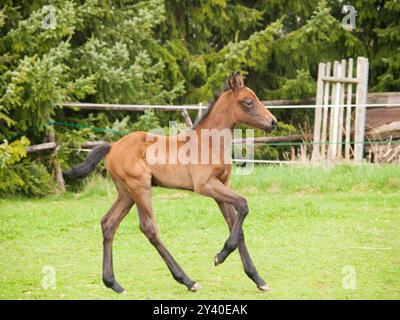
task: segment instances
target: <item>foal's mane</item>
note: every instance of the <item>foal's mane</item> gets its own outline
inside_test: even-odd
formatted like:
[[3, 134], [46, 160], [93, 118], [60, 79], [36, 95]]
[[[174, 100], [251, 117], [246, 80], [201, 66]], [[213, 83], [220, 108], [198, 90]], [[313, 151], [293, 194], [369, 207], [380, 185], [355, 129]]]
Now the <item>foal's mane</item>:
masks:
[[209, 104], [207, 108], [202, 114], [195, 122], [192, 127], [192, 129], [194, 129], [205, 120], [210, 113], [216, 103], [221, 95], [225, 92], [229, 90], [229, 88], [228, 86], [224, 86], [217, 94], [215, 94], [213, 101], [210, 103]]

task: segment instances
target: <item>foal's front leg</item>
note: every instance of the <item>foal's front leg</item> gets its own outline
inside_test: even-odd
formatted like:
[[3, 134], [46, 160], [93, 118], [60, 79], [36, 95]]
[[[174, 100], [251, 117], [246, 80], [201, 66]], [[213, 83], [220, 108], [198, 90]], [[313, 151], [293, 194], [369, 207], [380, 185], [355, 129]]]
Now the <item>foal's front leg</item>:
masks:
[[[245, 243], [244, 234], [239, 238], [238, 248], [241, 258], [245, 272], [250, 279], [252, 279], [260, 290], [266, 291], [270, 289], [266, 283], [259, 275], [255, 267], [248, 251], [247, 247]], [[217, 202], [220, 209], [227, 223], [230, 231], [232, 229], [235, 221], [236, 215], [234, 207], [228, 203]]]
[[233, 224], [230, 235], [226, 241], [222, 250], [215, 256], [214, 261], [215, 266], [224, 262], [227, 257], [236, 249], [243, 234], [242, 227], [244, 220], [249, 211], [247, 200], [243, 197], [238, 195], [227, 187], [220, 181], [216, 179], [214, 179], [204, 184], [200, 185], [195, 188], [195, 191], [199, 193], [213, 198], [218, 202], [222, 202], [230, 204], [237, 210], [237, 216]]

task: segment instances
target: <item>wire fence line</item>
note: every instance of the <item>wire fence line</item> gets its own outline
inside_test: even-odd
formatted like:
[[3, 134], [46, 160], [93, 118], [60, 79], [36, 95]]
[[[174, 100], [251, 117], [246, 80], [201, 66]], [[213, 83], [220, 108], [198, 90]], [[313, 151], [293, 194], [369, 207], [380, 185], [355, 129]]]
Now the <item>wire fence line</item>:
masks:
[[302, 109], [309, 108], [314, 109], [319, 107], [326, 108], [337, 108], [352, 107], [356, 107], [360, 106], [368, 108], [391, 108], [400, 107], [400, 103], [382, 103], [378, 104], [352, 104], [324, 105], [325, 104], [317, 105], [318, 104], [312, 105], [291, 105], [273, 106], [275, 105], [267, 106], [268, 109]]

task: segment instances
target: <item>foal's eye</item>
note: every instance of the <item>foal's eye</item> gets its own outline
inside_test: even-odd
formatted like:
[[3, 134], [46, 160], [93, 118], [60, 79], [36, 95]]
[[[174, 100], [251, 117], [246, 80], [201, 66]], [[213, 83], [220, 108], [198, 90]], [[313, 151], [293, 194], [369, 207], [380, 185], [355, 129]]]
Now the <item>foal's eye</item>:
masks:
[[245, 107], [250, 108], [254, 107], [254, 101], [251, 99], [245, 99], [247, 100], [243, 100], [242, 105]]

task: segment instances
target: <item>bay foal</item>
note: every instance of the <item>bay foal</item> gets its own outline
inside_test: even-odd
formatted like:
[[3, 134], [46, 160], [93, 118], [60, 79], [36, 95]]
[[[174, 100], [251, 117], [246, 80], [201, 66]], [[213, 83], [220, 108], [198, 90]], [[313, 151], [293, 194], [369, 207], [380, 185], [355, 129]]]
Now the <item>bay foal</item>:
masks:
[[[164, 143], [166, 147], [157, 150], [157, 155], [167, 157], [173, 153], [177, 153], [184, 144], [186, 139], [151, 134], [144, 132], [134, 132], [111, 144], [104, 144], [95, 148], [83, 163], [75, 166], [64, 174], [69, 178], [83, 178], [91, 172], [102, 158], [106, 156], [106, 166], [118, 192], [118, 198], [101, 221], [103, 236], [103, 281], [106, 286], [121, 294], [124, 290], [116, 280], [114, 275], [112, 257], [112, 244], [117, 227], [135, 203], [140, 221], [140, 228], [164, 260], [174, 279], [192, 291], [198, 291], [200, 285], [189, 278], [162, 243], [151, 205], [151, 189], [153, 185], [169, 188], [192, 190], [197, 193], [213, 198], [217, 203], [229, 227], [230, 234], [222, 249], [214, 258], [214, 265], [222, 263], [238, 247], [246, 274], [253, 280], [259, 289], [268, 290], [269, 288], [265, 281], [259, 276], [246, 247], [242, 226], [244, 220], [249, 211], [246, 199], [228, 188], [232, 164], [225, 161], [213, 162], [199, 162], [183, 163], [179, 158], [173, 163], [149, 163], [148, 150], [156, 143]], [[212, 156], [216, 152], [221, 161], [226, 155], [226, 140], [218, 142], [222, 147], [217, 151], [204, 149], [212, 147], [200, 141], [202, 132], [208, 130], [227, 131], [231, 134], [236, 124], [246, 124], [267, 131], [273, 130], [277, 124], [276, 119], [259, 100], [252, 90], [244, 86], [240, 73], [229, 75], [227, 89], [217, 98], [197, 124], [189, 131], [199, 142], [196, 146], [199, 156], [208, 150]], [[210, 135], [204, 140], [210, 140]]]

